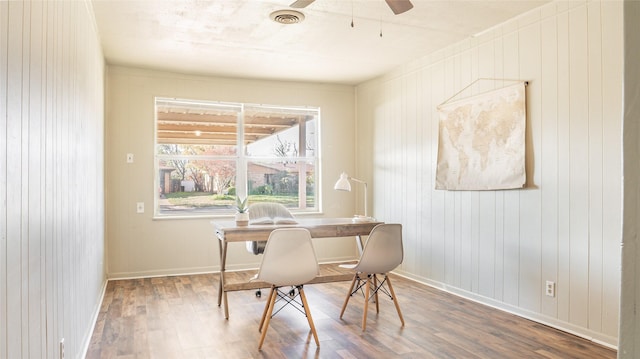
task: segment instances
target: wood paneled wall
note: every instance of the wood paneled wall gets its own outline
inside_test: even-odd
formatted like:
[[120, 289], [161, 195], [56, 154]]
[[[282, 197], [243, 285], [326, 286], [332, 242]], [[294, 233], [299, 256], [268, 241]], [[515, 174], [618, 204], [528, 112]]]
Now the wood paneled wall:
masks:
[[[408, 276], [478, 301], [582, 335], [612, 346], [617, 345], [620, 290], [620, 265], [622, 177], [622, 2], [597, 1], [559, 2], [552, 3], [404, 67], [382, 78], [357, 86], [358, 175], [373, 183], [373, 213], [378, 219], [404, 224], [405, 258], [401, 271]], [[436, 191], [434, 185], [438, 140], [438, 116], [436, 107], [479, 78], [527, 80], [527, 188], [519, 190], [497, 191]], [[457, 97], [461, 98], [513, 83], [508, 81], [482, 80]], [[547, 280], [556, 282], [556, 297], [545, 296], [544, 289]]]
[[72, 1], [2, 1], [0, 8], [0, 358], [60, 358], [60, 341], [64, 338], [66, 358], [81, 358], [90, 338], [94, 316], [98, 311], [105, 282], [104, 257], [104, 189], [103, 110], [104, 62], [89, 3]]
[[623, 126], [624, 180], [622, 266], [619, 352], [618, 359], [634, 359], [640, 357], [640, 314], [637, 309], [640, 298], [640, 267], [639, 263], [640, 257], [640, 148], [640, 2], [626, 1], [624, 5], [624, 92], [624, 122]]

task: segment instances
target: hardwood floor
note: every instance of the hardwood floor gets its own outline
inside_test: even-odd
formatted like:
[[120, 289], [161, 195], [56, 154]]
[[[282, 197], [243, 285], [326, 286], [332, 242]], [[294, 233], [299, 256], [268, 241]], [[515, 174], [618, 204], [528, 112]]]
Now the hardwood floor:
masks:
[[229, 292], [230, 318], [225, 321], [223, 308], [217, 306], [218, 275], [212, 274], [109, 281], [87, 358], [287, 358], [534, 358], [616, 358], [616, 352], [583, 339], [513, 315], [490, 308], [397, 276], [391, 276], [406, 323], [402, 328], [392, 300], [380, 295], [380, 313], [376, 316], [375, 305], [370, 305], [366, 332], [361, 331], [363, 297], [355, 296], [351, 299], [342, 320], [338, 316], [350, 282], [306, 285], [305, 290], [321, 346], [316, 348], [304, 315], [292, 308], [286, 308], [274, 317], [268, 330], [262, 351], [257, 350], [259, 337], [258, 326], [268, 292], [256, 299], [253, 291]]

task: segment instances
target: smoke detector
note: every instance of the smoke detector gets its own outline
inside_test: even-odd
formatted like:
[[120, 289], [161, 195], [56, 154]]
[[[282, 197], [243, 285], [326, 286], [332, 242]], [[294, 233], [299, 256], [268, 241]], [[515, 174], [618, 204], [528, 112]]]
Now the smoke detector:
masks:
[[292, 10], [281, 10], [275, 11], [270, 14], [270, 18], [274, 21], [281, 24], [294, 24], [302, 22], [305, 18], [304, 14], [298, 11]]

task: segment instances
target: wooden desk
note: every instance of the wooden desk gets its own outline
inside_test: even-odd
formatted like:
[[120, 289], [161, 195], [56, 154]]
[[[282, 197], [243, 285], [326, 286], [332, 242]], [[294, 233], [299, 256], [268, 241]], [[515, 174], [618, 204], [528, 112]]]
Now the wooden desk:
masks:
[[[238, 227], [233, 221], [225, 222], [212, 222], [215, 229], [215, 234], [218, 239], [220, 258], [220, 277], [218, 297], [218, 307], [224, 302], [225, 318], [229, 318], [227, 291], [233, 291], [254, 289], [270, 287], [271, 285], [261, 282], [226, 283], [225, 278], [227, 250], [229, 243], [234, 242], [257, 241], [266, 241], [273, 230], [279, 228], [305, 228], [309, 230], [313, 238], [356, 237], [361, 247], [360, 236], [369, 234], [374, 227], [383, 222], [360, 222], [354, 223], [351, 218], [321, 218], [319, 219], [297, 219], [298, 223], [289, 225], [253, 225]], [[340, 273], [333, 270], [323, 272], [309, 283], [321, 283], [348, 280], [352, 278], [353, 274]]]

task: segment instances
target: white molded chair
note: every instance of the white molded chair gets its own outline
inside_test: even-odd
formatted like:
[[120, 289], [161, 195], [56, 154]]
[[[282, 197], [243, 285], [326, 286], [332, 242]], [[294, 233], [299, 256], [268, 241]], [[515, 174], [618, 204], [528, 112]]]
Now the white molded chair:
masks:
[[[248, 210], [250, 222], [262, 218], [288, 218], [295, 222], [292, 214], [284, 205], [277, 203], [261, 202], [259, 203], [255, 203], [249, 206]], [[247, 251], [256, 255], [260, 254], [264, 252], [265, 242], [247, 241], [246, 244]]]
[[[262, 347], [274, 309], [277, 300], [285, 301], [284, 305], [292, 304], [299, 310], [304, 313], [306, 317], [317, 346], [319, 343], [316, 331], [305, 295], [303, 285], [319, 275], [319, 267], [309, 231], [303, 228], [282, 228], [272, 231], [267, 242], [258, 274], [251, 280], [259, 280], [272, 284], [259, 327], [261, 336], [258, 348]], [[293, 291], [282, 292], [279, 288], [293, 286], [297, 289], [297, 294]], [[299, 296], [300, 302], [296, 301]]]
[[387, 274], [403, 262], [402, 228], [401, 224], [378, 224], [371, 232], [366, 242], [360, 259], [357, 264], [349, 265], [341, 265], [341, 267], [348, 268], [352, 268], [355, 272], [348, 294], [345, 300], [341, 311], [340, 318], [342, 318], [348, 303], [351, 296], [364, 288], [364, 311], [362, 321], [362, 330], [366, 330], [366, 323], [369, 300], [373, 298], [376, 305], [376, 312], [379, 313], [379, 309], [378, 292], [382, 292], [391, 298], [394, 303], [403, 327], [405, 325], [404, 320], [395, 294], [390, 279]]

